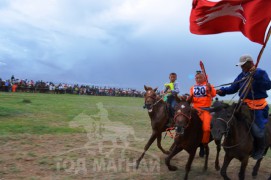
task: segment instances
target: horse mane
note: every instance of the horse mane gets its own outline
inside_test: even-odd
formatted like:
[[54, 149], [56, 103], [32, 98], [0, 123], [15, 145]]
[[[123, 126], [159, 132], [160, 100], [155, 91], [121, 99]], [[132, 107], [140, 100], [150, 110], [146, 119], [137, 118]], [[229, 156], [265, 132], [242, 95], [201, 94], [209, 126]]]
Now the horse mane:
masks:
[[249, 130], [250, 132], [250, 128], [251, 126], [252, 120], [248, 106], [245, 104], [243, 104], [239, 107], [240, 104], [238, 103], [232, 103], [227, 109], [229, 115], [228, 116], [229, 120], [228, 122], [230, 126], [228, 133], [229, 134], [231, 134], [234, 129], [238, 131], [240, 131], [240, 127], [244, 127], [248, 133]]
[[190, 105], [192, 101], [192, 97], [187, 93], [185, 94], [180, 96], [176, 96], [175, 98], [178, 103], [182, 101], [185, 101], [189, 103]]
[[[234, 104], [232, 104], [233, 110], [234, 116], [236, 117], [237, 121], [247, 122], [245, 123], [250, 124], [253, 122], [253, 115], [250, 110], [247, 104], [232, 103]], [[237, 108], [239, 109], [236, 109]]]

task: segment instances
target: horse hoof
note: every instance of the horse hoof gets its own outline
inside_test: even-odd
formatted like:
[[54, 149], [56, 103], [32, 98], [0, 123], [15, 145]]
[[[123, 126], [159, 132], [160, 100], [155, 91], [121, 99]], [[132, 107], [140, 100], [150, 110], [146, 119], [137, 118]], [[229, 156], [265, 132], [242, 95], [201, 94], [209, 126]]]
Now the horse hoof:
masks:
[[224, 177], [224, 180], [232, 180], [230, 178], [226, 177]]
[[220, 170], [220, 175], [222, 176], [224, 180], [230, 180], [230, 179], [225, 172], [221, 172]]
[[215, 168], [218, 172], [220, 170], [220, 166], [216, 166]]
[[139, 161], [137, 159], [136, 164], [136, 169], [140, 168], [139, 167]]
[[258, 173], [253, 171], [252, 174], [253, 178], [256, 178], [257, 174]]
[[168, 166], [168, 169], [171, 171], [176, 171], [178, 168], [175, 166]]

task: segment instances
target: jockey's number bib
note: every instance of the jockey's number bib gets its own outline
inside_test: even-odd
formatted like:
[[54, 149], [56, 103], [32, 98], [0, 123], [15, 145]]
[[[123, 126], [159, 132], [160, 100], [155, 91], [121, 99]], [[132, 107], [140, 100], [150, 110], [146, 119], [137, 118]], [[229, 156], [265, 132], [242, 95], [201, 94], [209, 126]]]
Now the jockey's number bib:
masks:
[[194, 96], [197, 97], [202, 97], [206, 96], [206, 86], [199, 86], [195, 85], [194, 87], [194, 91], [192, 92], [194, 92]]

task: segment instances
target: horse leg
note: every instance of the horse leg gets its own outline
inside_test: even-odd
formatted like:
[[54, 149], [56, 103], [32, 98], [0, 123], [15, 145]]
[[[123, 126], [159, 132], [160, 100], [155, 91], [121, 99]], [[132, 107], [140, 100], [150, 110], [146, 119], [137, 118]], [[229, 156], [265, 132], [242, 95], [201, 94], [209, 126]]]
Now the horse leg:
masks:
[[225, 179], [223, 180], [230, 180], [230, 179], [227, 175], [227, 168], [229, 164], [233, 158], [234, 157], [228, 157], [227, 152], [224, 157], [224, 161], [222, 167], [220, 171], [221, 176]]
[[180, 152], [183, 148], [179, 147], [181, 146], [175, 145], [171, 152], [170, 153], [165, 159], [165, 164], [169, 167], [167, 168], [171, 171], [176, 171], [177, 169], [177, 167], [175, 166], [170, 165], [170, 161], [176, 154]]
[[209, 152], [209, 148], [208, 144], [204, 144], [205, 154], [205, 159], [204, 170], [205, 172], [208, 168], [208, 162]]
[[169, 153], [169, 151], [165, 151], [162, 147], [161, 145], [161, 141], [162, 133], [159, 133], [157, 136], [157, 145], [158, 147], [163, 153], [168, 155]]
[[217, 151], [215, 163], [215, 168], [217, 171], [220, 170], [219, 159], [219, 155], [221, 148], [221, 140], [215, 140], [216, 147]]
[[156, 131], [155, 133], [153, 130], [153, 132], [147, 143], [144, 148], [144, 152], [142, 154], [136, 162], [136, 169], [138, 169], [140, 162], [144, 156], [146, 152], [157, 137]]
[[197, 147], [196, 149], [189, 153], [189, 158], [185, 168], [186, 170], [185, 176], [184, 179], [187, 180], [188, 178], [188, 173], [190, 172], [191, 166], [192, 163], [196, 153]]
[[239, 180], [244, 180], [245, 178], [245, 172], [248, 162], [249, 156], [248, 156], [242, 160], [240, 170], [238, 176], [239, 176]]
[[258, 170], [260, 166], [261, 162], [263, 158], [262, 158], [258, 160], [257, 161], [255, 165], [254, 165], [252, 174], [253, 178], [256, 178], [258, 173]]
[[199, 157], [204, 157], [205, 152], [204, 151], [204, 145], [201, 143], [199, 147], [200, 149], [199, 153]]
[[[258, 160], [257, 161], [255, 165], [254, 165], [252, 174], [253, 178], [257, 178], [255, 177], [257, 176], [260, 165], [263, 158], [262, 158]], [[265, 155], [267, 153], [268, 149], [268, 147], [267, 147], [264, 153]]]
[[173, 149], [175, 145], [175, 143], [174, 141], [169, 150], [171, 152]]

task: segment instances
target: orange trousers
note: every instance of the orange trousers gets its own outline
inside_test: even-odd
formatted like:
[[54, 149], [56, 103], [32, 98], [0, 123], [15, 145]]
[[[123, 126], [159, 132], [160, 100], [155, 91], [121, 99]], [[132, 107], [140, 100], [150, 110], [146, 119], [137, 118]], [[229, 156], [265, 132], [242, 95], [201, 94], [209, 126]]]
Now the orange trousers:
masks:
[[202, 122], [203, 135], [202, 142], [204, 144], [209, 143], [210, 135], [211, 121], [212, 117], [210, 113], [210, 112], [197, 108], [198, 112], [199, 112], [199, 116]]

